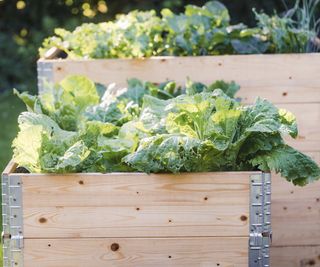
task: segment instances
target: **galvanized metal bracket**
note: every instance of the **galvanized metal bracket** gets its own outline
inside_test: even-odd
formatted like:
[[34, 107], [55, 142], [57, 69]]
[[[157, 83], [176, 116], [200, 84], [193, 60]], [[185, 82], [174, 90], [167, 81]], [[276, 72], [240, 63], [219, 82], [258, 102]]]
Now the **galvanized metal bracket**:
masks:
[[22, 202], [22, 186], [21, 177], [19, 176], [3, 174], [2, 177], [2, 208], [3, 230], [2, 236], [3, 250], [3, 266], [6, 267], [18, 266], [21, 267], [23, 266], [23, 225]]
[[37, 64], [37, 75], [38, 87], [38, 91], [39, 93], [45, 91], [45, 87], [46, 87], [48, 83], [53, 83], [53, 64], [52, 62], [38, 61]]
[[251, 176], [250, 207], [250, 226], [249, 249], [249, 267], [270, 267], [270, 247], [272, 235], [271, 224], [271, 173], [263, 173], [261, 174], [256, 174]]

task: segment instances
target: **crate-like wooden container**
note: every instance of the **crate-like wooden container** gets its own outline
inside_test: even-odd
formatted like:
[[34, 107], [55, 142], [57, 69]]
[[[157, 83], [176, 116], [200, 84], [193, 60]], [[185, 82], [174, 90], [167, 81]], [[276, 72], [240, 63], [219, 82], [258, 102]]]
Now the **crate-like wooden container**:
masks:
[[4, 266], [44, 267], [85, 266], [205, 266], [269, 266], [269, 237], [271, 233], [270, 216], [271, 193], [270, 174], [255, 172], [187, 173], [178, 175], [166, 174], [121, 173], [101, 174], [70, 174], [66, 175], [48, 174], [29, 174], [15, 173], [15, 164], [9, 164], [2, 177], [4, 242]]
[[[166, 80], [174, 80], [181, 84], [189, 77], [193, 80], [208, 83], [218, 79], [233, 80], [242, 86], [237, 96], [242, 98], [243, 102], [250, 103], [258, 96], [268, 99], [280, 107], [287, 109], [296, 114], [299, 127], [299, 135], [296, 140], [288, 139], [289, 144], [308, 154], [320, 164], [320, 53], [316, 54], [249, 55], [188, 57], [171, 57], [153, 58], [141, 60], [125, 59], [83, 60], [39, 60], [38, 65], [39, 87], [41, 91], [44, 79], [54, 82], [58, 82], [68, 74], [83, 74], [100, 83], [107, 84], [114, 82], [125, 86], [127, 78], [135, 77], [154, 82], [162, 82]], [[273, 196], [272, 221], [274, 237], [271, 251], [272, 266], [279, 267], [299, 267], [310, 262], [320, 266], [320, 212], [320, 181], [302, 188], [295, 187], [277, 175], [273, 175]]]

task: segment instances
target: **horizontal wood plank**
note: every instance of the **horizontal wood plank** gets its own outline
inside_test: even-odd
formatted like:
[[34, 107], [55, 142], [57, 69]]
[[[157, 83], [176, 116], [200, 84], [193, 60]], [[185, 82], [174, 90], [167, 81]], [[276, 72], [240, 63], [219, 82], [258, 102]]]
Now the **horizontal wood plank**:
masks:
[[80, 237], [140, 237], [153, 236], [157, 237], [178, 236], [248, 236], [250, 175], [250, 171], [242, 173], [193, 173], [177, 175], [168, 174], [158, 175], [134, 174], [80, 174], [60, 176], [56, 175], [23, 175], [23, 198], [24, 236], [28, 238]]
[[[243, 267], [248, 266], [248, 238], [159, 238], [130, 238], [102, 238], [98, 239], [26, 239], [24, 242], [24, 267], [31, 267], [37, 266], [46, 267], [85, 267], [90, 266], [99, 267], [111, 266], [136, 267], [151, 266], [175, 266], [210, 267], [214, 266], [227, 267]], [[114, 251], [117, 247], [115, 244], [119, 245], [118, 250]], [[113, 243], [113, 251], [111, 248]]]
[[242, 216], [249, 218], [248, 205], [235, 205], [230, 206], [224, 205], [184, 206], [175, 206], [161, 207], [157, 206], [119, 207], [110, 208], [106, 207], [76, 207], [72, 208], [68, 207], [46, 208], [24, 208], [24, 236], [29, 238], [32, 237], [42, 238], [67, 237], [145, 237], [152, 236], [156, 237], [179, 236], [244, 236], [248, 235], [248, 219], [244, 221]]
[[285, 246], [308, 245], [320, 245], [320, 181], [308, 185], [304, 187], [295, 186], [288, 182], [283, 178], [278, 175], [272, 175], [272, 216], [273, 246]]
[[288, 246], [289, 247], [271, 247], [271, 265], [269, 266], [276, 267], [320, 267], [320, 246], [296, 246], [292, 247]]
[[58, 82], [67, 75], [72, 74], [80, 74], [88, 76], [96, 82], [107, 84], [114, 82], [120, 85], [125, 85], [128, 78], [137, 78], [153, 82], [162, 82], [166, 80], [174, 80], [179, 84], [184, 83], [188, 77], [195, 81], [199, 81], [205, 83], [210, 83], [216, 80], [222, 79], [228, 81], [234, 80], [242, 86], [238, 96], [243, 98], [243, 102], [251, 102], [258, 96], [269, 99], [275, 103], [291, 103], [320, 102], [320, 82], [317, 78], [320, 71], [320, 54], [280, 54], [278, 55], [241, 55], [190, 57], [164, 57], [145, 59], [116, 59], [94, 60], [51, 60], [39, 61], [38, 67], [41, 68], [41, 64], [45, 64], [52, 63], [52, 78], [54, 82]]
[[192, 206], [213, 205], [232, 205], [237, 204], [244, 205], [248, 204], [249, 180], [250, 173], [228, 174], [221, 174], [217, 173], [211, 174], [206, 173], [173, 175], [169, 174], [146, 175], [128, 174], [121, 174], [98, 175], [86, 174], [52, 175], [41, 174], [37, 175], [30, 174], [23, 176], [23, 191], [24, 197], [23, 202], [25, 208], [50, 207], [115, 207], [130, 206], [134, 207], [138, 205], [149, 206], [166, 206], [170, 205], [179, 206], [183, 206], [187, 205]]

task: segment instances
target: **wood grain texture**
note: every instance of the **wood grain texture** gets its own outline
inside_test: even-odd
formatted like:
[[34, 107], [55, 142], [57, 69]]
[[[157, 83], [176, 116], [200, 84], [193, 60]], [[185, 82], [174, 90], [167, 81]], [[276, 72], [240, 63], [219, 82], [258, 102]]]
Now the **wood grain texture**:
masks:
[[304, 187], [293, 186], [284, 179], [278, 175], [273, 175], [272, 178], [272, 213], [273, 246], [285, 246], [308, 245], [320, 245], [320, 181], [308, 185]]
[[[297, 149], [303, 151], [309, 151], [320, 152], [320, 102], [318, 103], [311, 103], [305, 104], [307, 103], [291, 104], [282, 104], [276, 105], [280, 108], [283, 108], [295, 114], [297, 120], [298, 130], [299, 133], [297, 138], [293, 139], [290, 137], [286, 137], [286, 141], [291, 145]], [[320, 83], [319, 85], [319, 93], [320, 91]]]
[[58, 176], [60, 175], [37, 175], [27, 174], [22, 176], [23, 188], [23, 200], [24, 234], [26, 238], [83, 237], [143, 237], [152, 236], [156, 237], [189, 236], [248, 236], [249, 209], [250, 171], [242, 173], [193, 173], [177, 175], [167, 174], [156, 175], [136, 174], [81, 174]]
[[13, 161], [12, 159], [7, 165], [3, 171], [2, 175], [10, 175], [8, 174], [13, 173], [16, 168], [17, 165], [13, 162]]
[[229, 173], [225, 174], [221, 173], [191, 173], [178, 175], [166, 174], [131, 174], [123, 173], [121, 174], [69, 174], [61, 175], [31, 174], [22, 174], [24, 200], [24, 207], [28, 208], [47, 207], [115, 207], [143, 205], [146, 206], [166, 206], [170, 205], [179, 206], [186, 206], [219, 205], [223, 204], [230, 205], [237, 203], [244, 206], [248, 203], [249, 177], [251, 173]]
[[162, 82], [166, 80], [174, 80], [179, 84], [184, 83], [188, 77], [195, 81], [199, 81], [205, 83], [210, 83], [216, 80], [222, 79], [228, 81], [234, 80], [242, 86], [238, 96], [243, 98], [243, 102], [252, 102], [258, 96], [269, 99], [275, 103], [290, 103], [313, 102], [320, 102], [320, 82], [317, 78], [320, 71], [320, 54], [283, 54], [281, 55], [249, 55], [186, 57], [160, 57], [145, 59], [115, 59], [93, 60], [51, 60], [39, 61], [39, 65], [42, 62], [52, 63], [53, 71], [53, 78], [54, 82], [59, 81], [69, 74], [79, 74], [86, 75], [95, 81], [104, 84], [108, 84], [114, 82], [120, 85], [125, 85], [128, 78], [137, 78], [154, 82]]
[[[248, 238], [146, 238], [101, 238], [98, 239], [26, 239], [24, 243], [24, 267], [31, 267], [37, 266], [46, 267], [85, 267], [89, 266], [100, 267], [110, 266], [129, 267], [141, 267], [151, 266], [155, 267], [172, 266], [213, 267], [211, 266], [230, 267], [244, 267], [248, 266]], [[114, 251], [110, 248], [114, 243], [119, 245], [118, 250]], [[113, 249], [118, 247], [114, 245]]]
[[271, 247], [271, 265], [269, 266], [276, 267], [320, 267], [320, 246], [296, 246], [292, 247], [288, 246], [289, 247]]

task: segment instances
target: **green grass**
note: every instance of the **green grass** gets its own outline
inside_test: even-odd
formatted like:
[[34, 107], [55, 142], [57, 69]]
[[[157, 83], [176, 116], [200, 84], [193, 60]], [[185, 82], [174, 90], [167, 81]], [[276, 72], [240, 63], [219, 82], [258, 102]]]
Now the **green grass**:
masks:
[[[11, 91], [0, 95], [0, 128], [1, 126], [0, 135], [0, 169], [1, 173], [11, 158], [12, 154], [11, 143], [14, 137], [16, 136], [18, 128], [17, 123], [17, 118], [20, 112], [24, 110], [25, 108], [23, 104], [17, 97], [13, 95]], [[0, 267], [3, 267], [2, 260], [2, 246], [0, 246]], [[2, 216], [0, 216], [0, 220], [1, 230], [2, 232]]]
[[17, 123], [17, 118], [20, 112], [24, 110], [25, 108], [23, 104], [17, 97], [12, 94], [12, 92], [7, 92], [9, 93], [0, 94], [0, 128], [1, 126], [0, 135], [0, 170], [2, 171], [5, 167], [11, 158], [12, 154], [11, 143], [14, 137], [16, 136], [18, 128]]

